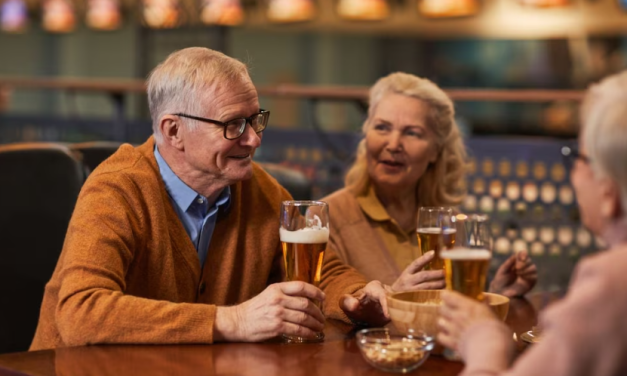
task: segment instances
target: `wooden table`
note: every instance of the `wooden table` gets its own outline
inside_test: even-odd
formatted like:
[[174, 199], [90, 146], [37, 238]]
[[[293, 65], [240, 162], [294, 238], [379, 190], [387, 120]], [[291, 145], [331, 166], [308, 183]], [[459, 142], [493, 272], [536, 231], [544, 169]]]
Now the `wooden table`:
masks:
[[[310, 375], [382, 375], [386, 374], [371, 367], [362, 358], [354, 338], [354, 328], [340, 322], [329, 320], [325, 328], [325, 342], [318, 344], [296, 345], [284, 344], [277, 341], [254, 344], [237, 343], [206, 345], [171, 345], [167, 346], [131, 345], [74, 347], [51, 350], [0, 355], [0, 376], [36, 375], [41, 376], [81, 376], [85, 375], [108, 376], [208, 375], [285, 375], [289, 376]], [[518, 336], [536, 324], [537, 311], [557, 298], [556, 294], [535, 294], [526, 299], [512, 299], [506, 321]], [[414, 373], [422, 375], [456, 375], [464, 368], [462, 363], [448, 361], [440, 356], [432, 356]], [[519, 350], [524, 350], [524, 345], [519, 342]]]

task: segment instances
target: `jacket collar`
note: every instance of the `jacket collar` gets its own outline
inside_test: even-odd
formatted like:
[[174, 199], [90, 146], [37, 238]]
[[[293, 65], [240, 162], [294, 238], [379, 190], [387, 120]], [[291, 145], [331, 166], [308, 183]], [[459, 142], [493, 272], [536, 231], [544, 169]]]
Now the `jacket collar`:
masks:
[[391, 218], [376, 195], [376, 193], [372, 184], [370, 184], [367, 191], [365, 195], [361, 195], [357, 197], [357, 201], [361, 208], [368, 217], [375, 221], [387, 221], [391, 220]]

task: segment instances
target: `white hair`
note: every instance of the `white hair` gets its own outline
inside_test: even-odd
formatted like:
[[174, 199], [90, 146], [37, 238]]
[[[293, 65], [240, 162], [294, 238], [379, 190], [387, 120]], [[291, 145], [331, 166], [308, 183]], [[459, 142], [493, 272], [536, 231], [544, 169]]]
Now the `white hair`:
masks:
[[621, 197], [621, 205], [624, 213], [627, 213], [627, 75], [627, 70], [617, 74], [613, 75], [590, 87], [586, 95], [581, 108], [581, 118], [583, 130], [581, 135], [591, 162], [591, 166], [596, 176], [610, 178], [619, 186]]
[[[147, 84], [148, 103], [152, 120], [153, 132], [156, 142], [160, 144], [163, 140], [160, 128], [160, 120], [164, 115], [182, 112], [198, 116], [205, 104], [206, 92], [213, 85], [242, 80], [250, 80], [247, 68], [245, 64], [220, 52], [200, 47], [193, 47], [177, 51], [171, 54], [150, 73]], [[196, 121], [185, 119], [187, 127], [193, 130], [198, 126]]]

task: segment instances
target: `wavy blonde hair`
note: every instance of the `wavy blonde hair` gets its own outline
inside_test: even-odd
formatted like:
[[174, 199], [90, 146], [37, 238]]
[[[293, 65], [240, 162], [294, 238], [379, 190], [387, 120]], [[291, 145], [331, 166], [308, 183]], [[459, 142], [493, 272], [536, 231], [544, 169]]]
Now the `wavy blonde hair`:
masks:
[[627, 155], [627, 70], [620, 73], [607, 77], [599, 83], [589, 87], [581, 107], [581, 122], [583, 127], [581, 135], [591, 161], [591, 168], [597, 176], [610, 178], [617, 184], [620, 190], [623, 215], [627, 217], [627, 170], [625, 166]]
[[[371, 125], [371, 120], [381, 99], [390, 94], [399, 94], [421, 100], [428, 105], [427, 125], [436, 137], [437, 158], [435, 162], [429, 165], [423, 176], [418, 181], [416, 194], [418, 206], [455, 206], [460, 204], [466, 195], [466, 186], [465, 179], [467, 154], [457, 125], [455, 121], [455, 111], [451, 99], [436, 85], [430, 81], [407, 73], [397, 72], [380, 79], [370, 89], [368, 117], [361, 128], [364, 134], [368, 131]], [[346, 175], [345, 185], [354, 195], [361, 195], [366, 193], [371, 183], [371, 179], [368, 173], [365, 139], [362, 139], [358, 145], [356, 159]]]

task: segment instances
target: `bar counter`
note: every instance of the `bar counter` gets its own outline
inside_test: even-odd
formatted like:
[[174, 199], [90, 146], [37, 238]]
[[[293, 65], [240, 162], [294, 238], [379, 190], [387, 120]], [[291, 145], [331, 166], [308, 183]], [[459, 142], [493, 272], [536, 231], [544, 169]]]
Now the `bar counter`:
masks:
[[[209, 345], [119, 345], [72, 347], [41, 351], [6, 354], [0, 355], [0, 376], [30, 375], [35, 376], [81, 376], [85, 375], [104, 376], [205, 375], [221, 374], [226, 375], [287, 375], [291, 376], [308, 375], [383, 375], [388, 373], [379, 371], [367, 364], [363, 359], [354, 338], [355, 328], [340, 322], [328, 319], [325, 328], [325, 341], [318, 344], [284, 344], [277, 340], [254, 344], [244, 343], [224, 343]], [[528, 331], [536, 323], [538, 311], [561, 295], [554, 293], [531, 294], [527, 299], [512, 299], [508, 316], [506, 321], [519, 338], [521, 333]], [[414, 374], [439, 376], [459, 374], [463, 367], [462, 363], [449, 361], [440, 356], [432, 355]], [[526, 345], [518, 340], [519, 351], [524, 351]]]

